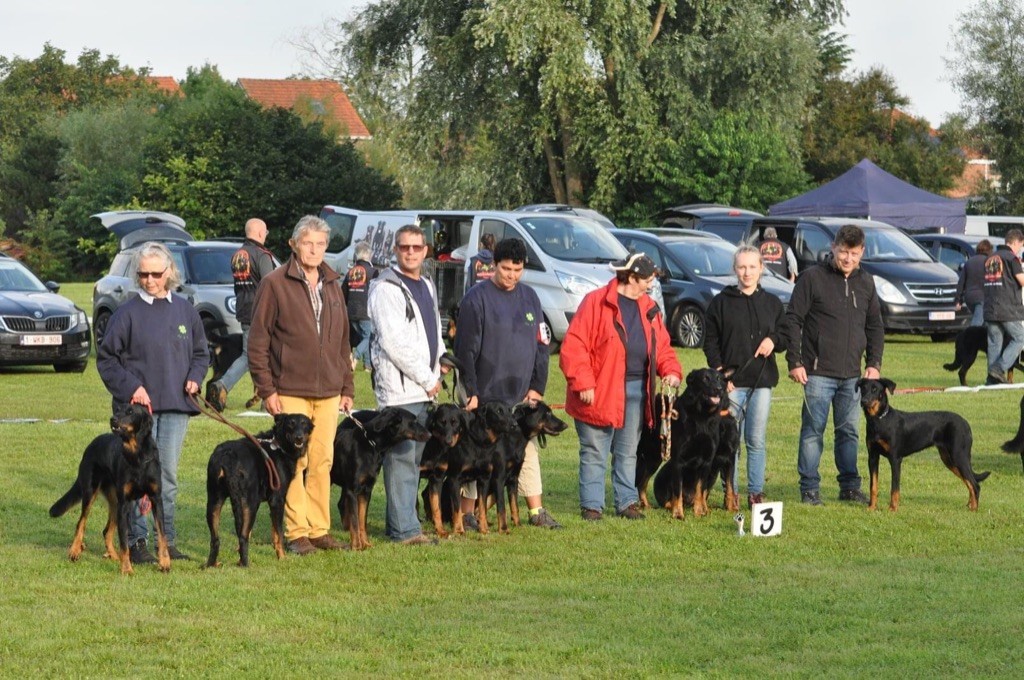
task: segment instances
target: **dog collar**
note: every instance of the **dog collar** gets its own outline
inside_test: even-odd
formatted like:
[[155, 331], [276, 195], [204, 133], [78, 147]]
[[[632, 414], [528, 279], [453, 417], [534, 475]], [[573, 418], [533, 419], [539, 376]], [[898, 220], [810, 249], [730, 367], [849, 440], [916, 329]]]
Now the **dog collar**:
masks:
[[280, 450], [280, 447], [277, 442], [275, 437], [271, 439], [258, 439], [261, 445], [271, 450], [277, 449]]
[[878, 416], [878, 419], [882, 419], [887, 416], [890, 412], [891, 411], [891, 407], [887, 404], [885, 410]]

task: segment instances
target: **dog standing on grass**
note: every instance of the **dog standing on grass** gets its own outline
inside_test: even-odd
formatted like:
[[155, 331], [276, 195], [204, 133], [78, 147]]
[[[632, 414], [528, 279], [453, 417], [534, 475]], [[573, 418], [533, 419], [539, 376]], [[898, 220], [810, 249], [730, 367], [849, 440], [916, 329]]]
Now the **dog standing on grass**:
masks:
[[239, 567], [249, 567], [249, 541], [260, 504], [265, 501], [270, 509], [273, 545], [278, 559], [284, 559], [283, 534], [285, 496], [294, 477], [298, 461], [306, 454], [313, 427], [311, 419], [304, 414], [276, 414], [273, 429], [259, 434], [255, 437], [270, 457], [280, 483], [277, 489], [272, 488], [269, 472], [261, 452], [254, 443], [245, 438], [224, 442], [217, 446], [211, 456], [207, 468], [207, 505], [206, 516], [210, 534], [210, 552], [204, 567], [220, 566], [218, 559], [220, 544], [219, 524], [222, 508], [226, 499], [230, 498], [238, 541]]
[[[106, 550], [104, 557], [119, 559], [121, 574], [133, 574], [127, 538], [131, 503], [148, 495], [151, 502], [158, 541], [158, 563], [160, 571], [167, 572], [170, 568], [170, 560], [164, 528], [163, 506], [161, 496], [161, 470], [157, 447], [152, 435], [152, 417], [147, 408], [139, 404], [130, 404], [115, 411], [110, 421], [111, 432], [98, 436], [85, 449], [79, 467], [78, 476], [70, 489], [48, 510], [51, 517], [63, 516], [75, 503], [81, 502], [82, 508], [68, 556], [76, 562], [85, 548], [84, 537], [88, 515], [97, 496], [102, 492], [108, 504], [108, 520], [103, 532]], [[120, 550], [115, 551], [112, 535], [116, 525]]]
[[944, 411], [932, 411], [913, 413], [896, 410], [889, 405], [888, 395], [894, 392], [896, 384], [888, 378], [862, 379], [856, 382], [867, 423], [868, 462], [870, 475], [870, 495], [869, 510], [877, 509], [879, 459], [884, 456], [890, 463], [892, 476], [889, 509], [897, 512], [900, 501], [900, 476], [902, 459], [912, 454], [933, 446], [937, 448], [941, 459], [948, 469], [967, 486], [969, 494], [968, 506], [973, 512], [978, 509], [981, 482], [989, 476], [990, 472], [974, 473], [971, 459], [972, 433], [969, 423], [958, 414]]

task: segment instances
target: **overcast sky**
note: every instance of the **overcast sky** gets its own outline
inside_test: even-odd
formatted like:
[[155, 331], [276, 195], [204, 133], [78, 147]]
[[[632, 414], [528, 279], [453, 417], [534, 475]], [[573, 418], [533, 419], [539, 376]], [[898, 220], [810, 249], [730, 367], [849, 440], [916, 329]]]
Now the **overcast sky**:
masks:
[[[301, 73], [303, 61], [289, 41], [301, 33], [318, 28], [330, 17], [346, 19], [354, 9], [368, 4], [363, 0], [183, 0], [155, 3], [137, 0], [0, 0], [0, 55], [37, 58], [45, 41], [66, 51], [72, 62], [84, 48], [96, 48], [103, 54], [114, 54], [125, 64], [135, 67], [150, 66], [154, 75], [169, 75], [182, 80], [187, 68], [209, 62], [218, 66], [223, 77], [281, 78]], [[862, 71], [878, 64], [894, 76], [900, 91], [912, 100], [910, 112], [926, 117], [936, 127], [948, 114], [958, 111], [960, 102], [945, 78], [943, 56], [947, 56], [957, 13], [974, 4], [968, 0], [846, 0], [848, 18], [839, 30], [849, 35], [848, 42], [854, 49], [853, 67]]]

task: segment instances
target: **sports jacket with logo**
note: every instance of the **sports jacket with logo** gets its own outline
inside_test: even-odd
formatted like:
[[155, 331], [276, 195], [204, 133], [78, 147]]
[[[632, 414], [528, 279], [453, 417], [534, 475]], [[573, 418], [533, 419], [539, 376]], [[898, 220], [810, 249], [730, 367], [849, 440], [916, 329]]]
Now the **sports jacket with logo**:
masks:
[[256, 296], [256, 291], [261, 280], [272, 272], [276, 267], [275, 259], [272, 253], [261, 244], [251, 239], [246, 238], [243, 245], [232, 257], [231, 263], [234, 282], [234, 290], [236, 297], [236, 317], [240, 324], [251, 325], [253, 307]]

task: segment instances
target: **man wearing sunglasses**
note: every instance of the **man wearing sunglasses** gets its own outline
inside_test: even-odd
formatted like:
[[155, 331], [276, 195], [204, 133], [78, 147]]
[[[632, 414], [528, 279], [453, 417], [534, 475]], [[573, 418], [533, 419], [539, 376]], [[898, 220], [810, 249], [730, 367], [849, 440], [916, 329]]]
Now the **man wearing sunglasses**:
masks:
[[[427, 250], [424, 232], [416, 225], [407, 225], [397, 230], [394, 243], [395, 266], [383, 270], [370, 286], [368, 301], [368, 311], [374, 330], [370, 351], [376, 399], [380, 408], [395, 406], [414, 414], [422, 425], [426, 423], [428, 405], [441, 389], [440, 377], [441, 331], [434, 284], [421, 273]], [[435, 543], [423, 534], [416, 510], [420, 461], [426, 443], [407, 441], [394, 446], [385, 457], [383, 467], [386, 496], [386, 533], [391, 540], [408, 545]]]

